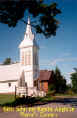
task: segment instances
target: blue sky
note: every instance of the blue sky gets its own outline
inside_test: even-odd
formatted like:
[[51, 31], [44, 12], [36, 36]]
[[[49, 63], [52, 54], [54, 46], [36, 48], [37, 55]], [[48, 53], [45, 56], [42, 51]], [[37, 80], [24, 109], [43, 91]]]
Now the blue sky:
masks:
[[[45, 37], [41, 35], [36, 35], [36, 38], [40, 48], [39, 52], [40, 66], [41, 69], [55, 69], [55, 68], [57, 65], [60, 69], [62, 73], [66, 78], [68, 81], [69, 83], [69, 75], [73, 70], [74, 67], [77, 67], [77, 38], [76, 40], [77, 34], [77, 1], [75, 0], [74, 1], [73, 3], [73, 0], [53, 0], [58, 2], [59, 6], [62, 10], [62, 14], [57, 18], [60, 20], [60, 26], [55, 37], [52, 37], [48, 39], [45, 39]], [[22, 22], [19, 22], [16, 28], [10, 28], [6, 25], [0, 23], [0, 63], [2, 63], [6, 57], [11, 57], [13, 61], [18, 61], [19, 59], [19, 51], [18, 46], [23, 39], [24, 38], [24, 34], [26, 27]], [[47, 3], [51, 1], [52, 0], [46, 0]]]

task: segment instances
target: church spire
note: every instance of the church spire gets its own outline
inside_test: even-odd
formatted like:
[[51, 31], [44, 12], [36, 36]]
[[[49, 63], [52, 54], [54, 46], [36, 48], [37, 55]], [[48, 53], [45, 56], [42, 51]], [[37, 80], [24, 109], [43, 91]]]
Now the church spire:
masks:
[[28, 17], [28, 20], [26, 30], [26, 35], [28, 35], [32, 34], [31, 25], [30, 21], [30, 17]]
[[30, 24], [30, 17], [28, 17], [28, 24]]
[[20, 43], [19, 48], [21, 48], [25, 47], [29, 45], [34, 45], [34, 41], [35, 43], [34, 38], [35, 38], [33, 33], [32, 32], [31, 27], [30, 18], [28, 16], [28, 19], [26, 29], [24, 36], [24, 40]]

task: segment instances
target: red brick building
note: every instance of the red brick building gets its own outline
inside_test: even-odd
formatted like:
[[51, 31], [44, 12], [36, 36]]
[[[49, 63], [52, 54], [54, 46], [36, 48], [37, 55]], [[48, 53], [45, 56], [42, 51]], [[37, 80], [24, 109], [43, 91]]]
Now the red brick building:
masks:
[[48, 88], [49, 84], [53, 83], [54, 81], [54, 75], [53, 71], [44, 70], [40, 70], [40, 74], [37, 82], [35, 82], [35, 84], [38, 88], [38, 89], [43, 91], [48, 92]]

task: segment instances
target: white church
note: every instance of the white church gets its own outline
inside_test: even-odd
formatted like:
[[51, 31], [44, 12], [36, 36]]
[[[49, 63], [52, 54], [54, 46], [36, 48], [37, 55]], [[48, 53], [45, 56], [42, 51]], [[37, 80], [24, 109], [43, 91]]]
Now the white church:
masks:
[[[32, 32], [31, 27], [30, 20], [28, 17], [28, 21], [25, 34], [24, 36], [24, 40], [20, 43], [19, 47], [20, 51], [20, 63], [13, 64], [7, 65], [0, 65], [0, 93], [15, 93], [22, 96], [23, 95], [28, 96], [32, 96], [38, 94], [38, 93], [41, 94], [41, 91], [43, 95], [45, 93], [42, 91], [37, 90], [37, 87], [34, 86], [34, 81], [38, 79], [39, 75], [39, 46], [38, 46], [33, 33]], [[39, 82], [38, 85], [39, 87]]]

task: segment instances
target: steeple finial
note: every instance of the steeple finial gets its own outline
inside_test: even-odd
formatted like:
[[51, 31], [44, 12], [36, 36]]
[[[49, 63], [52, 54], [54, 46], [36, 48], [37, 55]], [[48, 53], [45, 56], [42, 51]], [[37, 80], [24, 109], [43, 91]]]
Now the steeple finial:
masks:
[[30, 17], [28, 17], [28, 23], [26, 24], [30, 25]]
[[32, 34], [31, 28], [30, 17], [28, 17], [28, 20], [26, 29], [26, 33], [28, 36], [31, 32]]

